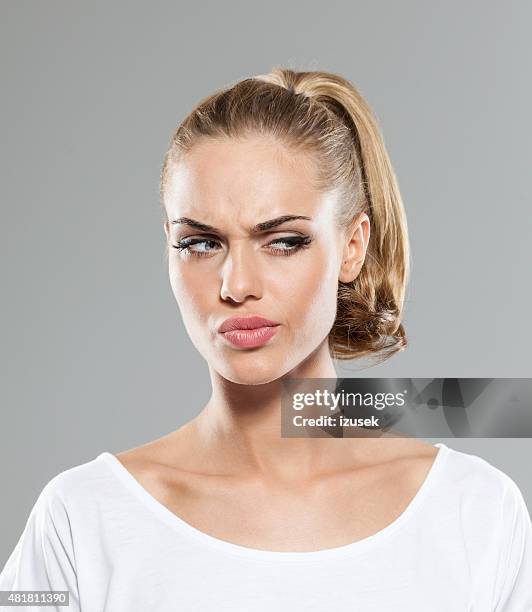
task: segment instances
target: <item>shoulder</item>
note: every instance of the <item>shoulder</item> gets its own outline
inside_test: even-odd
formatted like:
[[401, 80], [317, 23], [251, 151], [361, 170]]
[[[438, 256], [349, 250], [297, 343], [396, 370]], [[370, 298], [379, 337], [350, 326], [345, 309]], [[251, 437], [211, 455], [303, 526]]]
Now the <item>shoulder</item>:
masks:
[[479, 456], [450, 449], [447, 455], [447, 469], [445, 475], [447, 482], [447, 491], [455, 493], [448, 496], [450, 513], [459, 520], [461, 525], [461, 538], [465, 538], [470, 565], [478, 573], [475, 594], [479, 601], [489, 596], [485, 585], [493, 585], [487, 609], [503, 609], [532, 610], [532, 594], [530, 590], [532, 575], [532, 525], [530, 513], [518, 484], [505, 472]]
[[61, 515], [73, 507], [80, 508], [86, 507], [90, 501], [95, 499], [103, 489], [110, 489], [113, 485], [111, 473], [105, 464], [104, 452], [96, 457], [63, 470], [57, 473], [47, 481], [40, 491], [35, 505], [36, 509], [53, 515], [56, 514]]
[[457, 450], [445, 446], [446, 454], [446, 471], [447, 479], [452, 482], [457, 489], [467, 491], [483, 492], [501, 496], [507, 493], [515, 494], [518, 487], [515, 481], [505, 472], [487, 460], [478, 455]]
[[77, 562], [80, 552], [87, 549], [91, 542], [97, 542], [95, 530], [99, 525], [98, 521], [88, 520], [100, 496], [100, 491], [94, 489], [95, 482], [105, 483], [105, 471], [100, 459], [94, 459], [59, 472], [47, 481], [38, 494], [21, 533], [0, 575], [0, 587], [9, 590], [29, 589], [34, 590], [68, 590], [71, 594], [71, 605], [75, 610], [79, 609], [79, 603], [77, 587]]
[[510, 475], [479, 455], [459, 451], [445, 446], [444, 468], [441, 477], [441, 493], [457, 503], [461, 514], [475, 516], [474, 520], [489, 522], [496, 524], [512, 522], [516, 516], [521, 516], [526, 520], [528, 509], [519, 486]]

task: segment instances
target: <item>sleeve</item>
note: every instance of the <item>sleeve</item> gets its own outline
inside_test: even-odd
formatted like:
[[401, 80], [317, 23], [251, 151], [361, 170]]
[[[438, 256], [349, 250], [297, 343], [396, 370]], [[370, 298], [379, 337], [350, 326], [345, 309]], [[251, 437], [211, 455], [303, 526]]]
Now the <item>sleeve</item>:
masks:
[[509, 479], [508, 486], [503, 497], [502, 504], [503, 533], [500, 564], [500, 570], [496, 583], [495, 599], [493, 607], [493, 612], [532, 612], [532, 527], [530, 515], [521, 491], [513, 480]]
[[[0, 591], [12, 591], [16, 590], [31, 591], [69, 591], [69, 605], [46, 605], [45, 609], [60, 612], [80, 612], [73, 542], [67, 510], [52, 479], [42, 490], [30, 513], [23, 531], [17, 543], [0, 574]], [[41, 605], [14, 606], [2, 607], [1, 610], [22, 610], [41, 611], [45, 608]]]

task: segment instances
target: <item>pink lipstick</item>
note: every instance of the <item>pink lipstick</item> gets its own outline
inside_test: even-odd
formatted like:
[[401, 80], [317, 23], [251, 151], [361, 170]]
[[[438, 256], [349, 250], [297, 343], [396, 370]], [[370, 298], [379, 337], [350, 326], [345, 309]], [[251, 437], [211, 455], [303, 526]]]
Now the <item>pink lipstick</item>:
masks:
[[264, 345], [267, 342], [276, 334], [279, 324], [275, 322], [256, 315], [245, 317], [237, 317], [226, 319], [219, 327], [218, 332], [228, 341], [234, 346], [241, 348], [252, 348]]

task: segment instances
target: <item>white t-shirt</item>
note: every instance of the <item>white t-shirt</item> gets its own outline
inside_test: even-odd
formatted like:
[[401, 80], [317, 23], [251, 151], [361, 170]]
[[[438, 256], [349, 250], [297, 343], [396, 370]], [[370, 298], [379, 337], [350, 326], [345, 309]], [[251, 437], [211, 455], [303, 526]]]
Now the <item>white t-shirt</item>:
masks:
[[269, 551], [242, 546], [208, 535], [185, 522], [150, 495], [112, 453], [103, 452], [94, 459], [61, 472], [45, 485], [33, 508], [19, 540], [0, 575], [0, 590], [69, 590], [70, 607], [13, 607], [13, 610], [51, 610], [75, 612], [211, 612], [316, 611], [401, 612], [532, 612], [532, 528], [528, 509], [519, 488], [510, 477], [480, 457], [454, 450], [440, 442], [438, 454], [423, 484], [403, 514], [376, 534], [343, 546], [306, 552]]

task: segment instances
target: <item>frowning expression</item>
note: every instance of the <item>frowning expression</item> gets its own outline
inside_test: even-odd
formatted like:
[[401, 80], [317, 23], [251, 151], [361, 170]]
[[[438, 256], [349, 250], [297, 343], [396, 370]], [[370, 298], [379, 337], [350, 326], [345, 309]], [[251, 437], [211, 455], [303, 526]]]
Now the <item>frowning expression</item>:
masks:
[[[279, 378], [299, 364], [325, 342], [335, 320], [339, 271], [345, 242], [335, 222], [336, 194], [319, 192], [315, 186], [316, 161], [311, 154], [292, 151], [271, 137], [254, 136], [244, 139], [203, 139], [180, 161], [171, 168], [163, 199], [168, 219], [164, 225], [169, 251], [168, 267], [171, 286], [189, 336], [197, 349], [214, 369], [227, 379], [244, 384], [258, 384]], [[217, 330], [228, 317], [243, 317], [258, 315], [278, 324], [274, 333], [258, 346], [235, 345]]]

